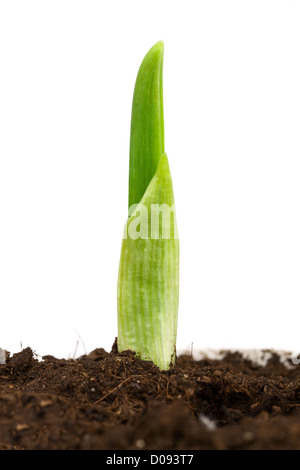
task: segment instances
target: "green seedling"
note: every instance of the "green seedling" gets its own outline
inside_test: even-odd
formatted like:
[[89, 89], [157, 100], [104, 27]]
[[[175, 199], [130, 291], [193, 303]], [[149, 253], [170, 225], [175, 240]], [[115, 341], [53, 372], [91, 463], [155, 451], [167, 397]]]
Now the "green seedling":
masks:
[[142, 360], [152, 360], [161, 370], [167, 370], [175, 362], [177, 329], [179, 286], [179, 243], [177, 231], [172, 180], [169, 165], [164, 146], [163, 77], [163, 63], [164, 45], [161, 40], [151, 48], [144, 58], [138, 72], [134, 92], [132, 109], [130, 147], [129, 182], [129, 210], [122, 243], [118, 281], [118, 351], [133, 350]]

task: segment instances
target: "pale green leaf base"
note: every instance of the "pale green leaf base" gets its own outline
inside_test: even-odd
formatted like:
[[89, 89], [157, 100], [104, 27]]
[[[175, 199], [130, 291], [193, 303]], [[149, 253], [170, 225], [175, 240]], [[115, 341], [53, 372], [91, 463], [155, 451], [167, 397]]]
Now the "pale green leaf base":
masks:
[[[131, 350], [138, 354], [143, 360], [152, 360], [160, 369], [167, 370], [175, 360], [179, 290], [179, 243], [176, 226], [176, 218], [174, 218], [170, 239], [151, 239], [151, 233], [149, 239], [123, 239], [121, 253], [118, 283], [118, 351]], [[172, 181], [167, 157], [164, 153], [159, 162], [156, 172], [140, 202], [148, 209], [149, 217], [149, 228], [151, 225], [151, 204], [166, 204], [171, 207], [174, 203]], [[139, 205], [127, 221], [126, 229], [139, 212]]]

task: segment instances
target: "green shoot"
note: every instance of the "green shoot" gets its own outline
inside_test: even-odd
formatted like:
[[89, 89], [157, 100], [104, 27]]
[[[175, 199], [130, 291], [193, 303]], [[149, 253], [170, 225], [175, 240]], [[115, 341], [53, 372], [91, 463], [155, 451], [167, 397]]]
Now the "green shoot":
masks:
[[164, 151], [164, 130], [162, 72], [164, 47], [161, 41], [152, 47], [143, 60], [137, 76], [133, 99], [130, 146], [129, 191], [129, 216], [126, 223], [121, 251], [118, 282], [118, 351], [131, 350], [144, 360], [152, 360], [160, 369], [167, 370], [175, 362], [177, 327], [179, 279], [179, 243], [177, 231], [172, 181], [167, 157]]

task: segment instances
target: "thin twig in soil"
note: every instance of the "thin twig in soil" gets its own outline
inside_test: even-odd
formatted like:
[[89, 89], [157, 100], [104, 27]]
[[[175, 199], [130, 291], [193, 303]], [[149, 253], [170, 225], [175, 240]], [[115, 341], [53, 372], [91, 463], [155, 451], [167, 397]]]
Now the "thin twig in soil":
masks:
[[131, 379], [134, 378], [146, 378], [145, 376], [137, 375], [132, 375], [124, 380], [115, 387], [102, 397], [95, 402], [93, 403], [96, 404], [97, 404], [101, 402], [106, 399], [106, 398], [112, 394], [123, 385]]
[[170, 381], [168, 377], [166, 377], [163, 375], [159, 376], [167, 380], [167, 384], [165, 389], [163, 389], [155, 396], [155, 400], [164, 392], [166, 392], [166, 397], [167, 399], [171, 399], [173, 398], [169, 395], [168, 390], [169, 392], [169, 385]]

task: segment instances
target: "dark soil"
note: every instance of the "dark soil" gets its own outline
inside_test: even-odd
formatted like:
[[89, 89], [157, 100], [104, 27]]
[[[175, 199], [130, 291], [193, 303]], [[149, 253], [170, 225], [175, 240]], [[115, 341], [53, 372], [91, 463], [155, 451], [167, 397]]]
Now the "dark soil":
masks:
[[228, 353], [223, 360], [208, 360], [194, 361], [188, 355], [177, 358], [175, 367], [169, 371], [160, 371], [150, 362], [141, 361], [131, 352], [118, 353], [115, 343], [111, 352], [98, 349], [75, 360], [61, 360], [49, 355], [38, 361], [29, 347], [7, 359], [7, 363], [0, 366], [0, 449], [97, 449], [114, 450], [149, 449], [153, 450], [230, 449], [300, 449], [300, 366], [288, 368], [280, 362], [278, 354], [274, 353], [265, 367], [256, 365], [237, 354]]

